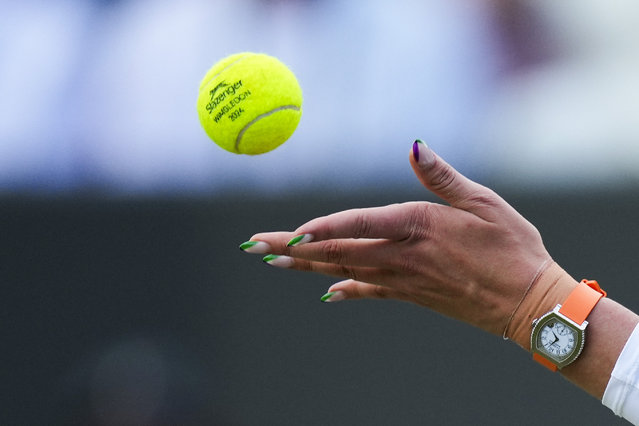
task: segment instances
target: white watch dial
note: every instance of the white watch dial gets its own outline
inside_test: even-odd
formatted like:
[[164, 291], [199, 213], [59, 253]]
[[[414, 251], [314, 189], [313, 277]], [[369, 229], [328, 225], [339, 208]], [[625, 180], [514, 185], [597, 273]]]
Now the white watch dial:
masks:
[[584, 321], [579, 325], [572, 320], [561, 313], [561, 305], [556, 305], [554, 309], [533, 322], [533, 329], [531, 335], [531, 351], [545, 358], [554, 364], [559, 368], [563, 368], [573, 362], [580, 354], [584, 346], [585, 336], [585, 332], [588, 322]]
[[554, 358], [559, 359], [567, 357], [577, 348], [576, 343], [577, 337], [576, 332], [562, 323], [555, 320], [544, 325], [540, 332], [539, 337], [541, 345], [549, 355]]

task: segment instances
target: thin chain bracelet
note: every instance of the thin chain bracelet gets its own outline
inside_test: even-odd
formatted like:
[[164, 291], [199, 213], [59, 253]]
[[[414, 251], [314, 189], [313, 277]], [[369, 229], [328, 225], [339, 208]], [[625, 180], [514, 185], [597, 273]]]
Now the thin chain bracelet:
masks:
[[505, 327], [502, 336], [503, 340], [508, 341], [507, 332], [509, 327], [515, 315], [518, 310], [534, 284], [545, 269], [546, 265], [552, 261], [551, 257], [542, 263], [536, 271], [527, 288], [521, 299], [511, 314]]

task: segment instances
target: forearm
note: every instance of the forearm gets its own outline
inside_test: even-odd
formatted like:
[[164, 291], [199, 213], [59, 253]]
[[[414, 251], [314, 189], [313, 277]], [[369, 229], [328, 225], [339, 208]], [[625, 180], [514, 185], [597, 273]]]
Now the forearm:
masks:
[[572, 364], [561, 370], [563, 375], [578, 386], [597, 398], [601, 399], [617, 359], [630, 335], [639, 321], [638, 316], [613, 300], [604, 297], [595, 307], [588, 318], [589, 324], [586, 333], [586, 345], [580, 357]]

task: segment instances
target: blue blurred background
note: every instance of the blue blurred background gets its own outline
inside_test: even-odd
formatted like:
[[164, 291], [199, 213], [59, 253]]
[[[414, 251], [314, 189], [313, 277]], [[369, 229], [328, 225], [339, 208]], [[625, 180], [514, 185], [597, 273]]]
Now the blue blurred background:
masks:
[[[496, 189], [541, 231], [550, 253], [571, 275], [598, 279], [613, 298], [638, 311], [636, 220], [639, 200], [639, 3], [628, 0], [511, 0], [350, 0], [0, 0], [0, 275], [1, 281], [0, 424], [157, 425], [536, 425], [540, 420], [550, 424], [620, 424], [599, 402], [537, 366], [515, 345], [415, 306], [385, 300], [329, 305], [317, 302], [334, 279], [270, 268], [236, 248], [256, 231], [289, 230], [314, 217], [348, 208], [432, 198], [419, 186], [407, 162], [412, 140], [422, 138], [463, 173]], [[200, 127], [195, 109], [199, 80], [217, 59], [242, 50], [276, 55], [296, 73], [304, 92], [304, 114], [294, 137], [272, 153], [254, 157], [230, 154], [211, 142]]]
[[[639, 177], [639, 72], [639, 6], [636, 2], [572, 1], [400, 1], [391, 5], [383, 1], [292, 0], [49, 0], [1, 1], [0, 28], [0, 189], [4, 192], [58, 192], [96, 190], [120, 193], [178, 193], [279, 192], [312, 188], [345, 191], [405, 185], [413, 179], [406, 166], [406, 153], [413, 139], [420, 137], [464, 172], [475, 178], [518, 185], [582, 186], [636, 183]], [[296, 73], [305, 93], [304, 116], [294, 137], [277, 151], [258, 157], [232, 156], [213, 145], [200, 128], [194, 106], [200, 78], [217, 59], [238, 51], [264, 52], [279, 57]]]

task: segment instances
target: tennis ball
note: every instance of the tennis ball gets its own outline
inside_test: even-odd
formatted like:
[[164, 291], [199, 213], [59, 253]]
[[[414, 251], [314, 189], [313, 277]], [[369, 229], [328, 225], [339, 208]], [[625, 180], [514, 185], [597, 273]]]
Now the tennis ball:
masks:
[[244, 52], [229, 56], [216, 63], [205, 75], [200, 85], [197, 106], [200, 122], [209, 137], [221, 147], [228, 151], [239, 154], [257, 155], [273, 150], [290, 138], [297, 126], [302, 114], [302, 92], [295, 76], [285, 65], [276, 58], [263, 54]]

